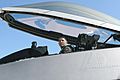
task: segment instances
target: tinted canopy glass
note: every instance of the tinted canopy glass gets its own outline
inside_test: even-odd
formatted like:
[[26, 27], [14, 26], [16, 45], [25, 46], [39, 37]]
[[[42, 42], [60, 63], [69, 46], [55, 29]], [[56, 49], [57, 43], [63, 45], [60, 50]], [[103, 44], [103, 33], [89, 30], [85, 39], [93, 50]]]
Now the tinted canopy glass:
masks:
[[[61, 33], [67, 35], [73, 36], [76, 37], [80, 34], [84, 34], [83, 33], [85, 34], [92, 35], [96, 34], [101, 36], [100, 37], [99, 42], [103, 42], [113, 34], [115, 34], [118, 32], [115, 32], [108, 30], [100, 28], [96, 28], [93, 26], [84, 25], [79, 23], [75, 23], [73, 22], [67, 21], [63, 19], [49, 18], [50, 17], [39, 16], [24, 14], [12, 14], [12, 15], [16, 20], [26, 24], [32, 26], [36, 28], [41, 29], [48, 31], [52, 31]], [[108, 42], [108, 43], [113, 44], [119, 44], [119, 42], [114, 40], [112, 37]]]
[[90, 8], [75, 4], [64, 2], [58, 1], [54, 2], [55, 1], [51, 2], [47, 2], [32, 4], [20, 6], [16, 6], [19, 7], [28, 8], [43, 9], [52, 11], [56, 11], [66, 13], [75, 15], [80, 16], [82, 16], [88, 18], [95, 19], [101, 21], [110, 23], [118, 25], [120, 25], [120, 21], [112, 17], [98, 11], [91, 9]]

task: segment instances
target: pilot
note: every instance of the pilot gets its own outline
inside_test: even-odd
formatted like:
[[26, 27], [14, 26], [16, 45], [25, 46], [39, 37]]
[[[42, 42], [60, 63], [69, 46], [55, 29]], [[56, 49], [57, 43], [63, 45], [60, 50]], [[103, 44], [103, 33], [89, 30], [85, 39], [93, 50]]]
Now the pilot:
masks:
[[73, 52], [73, 49], [71, 45], [69, 45], [65, 37], [60, 37], [58, 40], [59, 45], [61, 49], [59, 53], [59, 54], [63, 54]]

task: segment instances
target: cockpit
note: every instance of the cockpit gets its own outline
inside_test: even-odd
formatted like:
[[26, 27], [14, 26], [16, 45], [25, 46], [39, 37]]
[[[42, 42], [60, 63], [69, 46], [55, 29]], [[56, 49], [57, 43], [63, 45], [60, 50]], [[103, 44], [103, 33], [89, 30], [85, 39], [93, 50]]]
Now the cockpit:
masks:
[[[0, 17], [7, 22], [10, 27], [29, 33], [33, 35], [34, 35], [52, 40], [57, 41], [59, 37], [63, 36], [67, 39], [69, 44], [74, 48], [74, 52], [80, 52], [84, 51], [102, 49], [109, 48], [120, 47], [120, 31], [119, 24], [120, 26], [120, 21], [109, 16], [98, 12], [94, 10], [76, 5], [74, 5], [66, 3], [56, 2], [51, 2], [53, 3], [48, 3], [36, 4], [13, 7], [10, 7], [1, 9]], [[33, 57], [44, 56], [49, 55], [49, 53], [47, 49], [48, 48], [47, 46], [43, 46], [35, 47], [36, 44], [32, 43], [35, 44], [31, 47], [33, 48], [26, 49], [19, 52], [16, 53], [18, 54], [9, 55], [1, 60], [2, 61], [1, 64], [4, 63], [4, 59], [9, 62], [9, 60], [13, 61], [16, 60]], [[21, 55], [18, 53], [22, 53], [21, 52], [26, 54]], [[31, 53], [36, 53], [36, 55], [35, 55]], [[19, 58], [18, 56], [19, 54]]]
[[[13, 22], [18, 26], [16, 28], [15, 26], [10, 24], [11, 27], [15, 28], [22, 29], [22, 30], [35, 35], [40, 36], [53, 40], [58, 41], [58, 38], [62, 36], [63, 36], [67, 39], [69, 44], [73, 47], [74, 51], [72, 53], [85, 51], [92, 50], [103, 49], [107, 48], [120, 47], [120, 36], [119, 32], [106, 29], [100, 27], [96, 27], [91, 25], [88, 25], [76, 22], [70, 21], [64, 19], [60, 19], [48, 17], [38, 16], [27, 14], [10, 13], [12, 14], [8, 15], [10, 14], [5, 15], [10, 18], [7, 18], [7, 19]], [[35, 57], [51, 56], [50, 52], [49, 54], [48, 47], [46, 46], [39, 46], [39, 43], [37, 47], [37, 42], [32, 42], [31, 48], [25, 49], [14, 53], [2, 58], [0, 61], [0, 64], [2, 64], [15, 61], [22, 59], [30, 58]], [[51, 55], [56, 55], [57, 54], [53, 54]], [[21, 27], [18, 27], [19, 26]]]
[[68, 41], [68, 43], [72, 45], [75, 49], [75, 51], [82, 51], [95, 49], [99, 49], [113, 47], [117, 46], [116, 47], [120, 45], [119, 38], [119, 32], [112, 30], [100, 27], [101, 26], [90, 25], [82, 23], [71, 21], [70, 21], [66, 19], [50, 18], [52, 17], [39, 16], [24, 14], [11, 14], [12, 16], [20, 22], [26, 24], [35, 28], [38, 28], [35, 30], [37, 31], [37, 29], [41, 30], [43, 31], [39, 32], [39, 34], [44, 34], [40, 36], [43, 36], [53, 40], [58, 41], [58, 38], [62, 36], [65, 36]]

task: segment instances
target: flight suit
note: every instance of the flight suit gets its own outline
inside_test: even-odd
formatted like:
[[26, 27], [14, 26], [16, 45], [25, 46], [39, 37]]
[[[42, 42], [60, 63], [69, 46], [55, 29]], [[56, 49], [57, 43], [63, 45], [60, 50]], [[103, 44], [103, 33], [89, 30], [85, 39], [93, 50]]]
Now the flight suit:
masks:
[[63, 54], [73, 52], [73, 47], [70, 45], [65, 45], [67, 46], [63, 46], [62, 45], [61, 50], [59, 53], [59, 54]]

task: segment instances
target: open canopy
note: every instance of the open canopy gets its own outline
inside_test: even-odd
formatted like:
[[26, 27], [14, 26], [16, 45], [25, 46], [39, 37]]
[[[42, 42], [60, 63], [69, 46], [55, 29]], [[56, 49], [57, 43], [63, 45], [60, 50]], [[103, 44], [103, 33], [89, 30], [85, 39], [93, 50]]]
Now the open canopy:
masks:
[[[74, 15], [78, 16], [82, 16], [83, 17], [97, 20], [113, 24], [120, 25], [120, 21], [112, 17], [97, 11], [89, 8], [88, 7], [84, 7], [79, 5], [65, 2], [42, 2], [44, 3], [39, 3], [26, 5], [20, 6], [11, 7], [3, 8], [3, 10], [10, 11], [14, 11], [21, 12], [21, 11], [25, 12], [29, 12], [31, 11], [29, 10], [33, 10], [31, 12], [35, 13], [36, 13], [38, 12], [38, 14], [40, 10], [45, 10], [42, 12], [47, 13], [48, 13], [53, 11], [65, 13]], [[36, 11], [37, 9], [38, 11]]]
[[[91, 35], [95, 34], [100, 35], [99, 43], [100, 42], [104, 42], [111, 34], [115, 34], [120, 31], [120, 26], [119, 28], [120, 22], [120, 21], [112, 17], [97, 11], [93, 10], [89, 8], [74, 4], [63, 2], [42, 2], [44, 3], [39, 3], [27, 5], [18, 6], [2, 8], [1, 10], [2, 18], [8, 22], [10, 26], [33, 34], [36, 35], [43, 37], [50, 38], [48, 39], [56, 40], [61, 36], [73, 37], [74, 39], [79, 36], [78, 35], [83, 33], [86, 34]], [[72, 40], [71, 43], [73, 43], [77, 40]], [[113, 40], [109, 40], [113, 43], [114, 42]], [[115, 42], [117, 45], [118, 43]], [[9, 14], [6, 14], [7, 13]]]
[[42, 3], [30, 4], [30, 5], [16, 6], [19, 8], [29, 8], [38, 9], [42, 9], [51, 11], [55, 11], [69, 14], [80, 16], [88, 18], [97, 20], [110, 23], [118, 25], [120, 25], [120, 21], [112, 17], [102, 13], [95, 10], [91, 9], [90, 8], [75, 4], [64, 2], [44, 2]]

